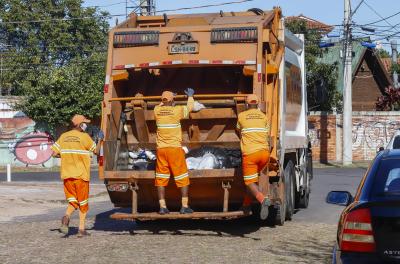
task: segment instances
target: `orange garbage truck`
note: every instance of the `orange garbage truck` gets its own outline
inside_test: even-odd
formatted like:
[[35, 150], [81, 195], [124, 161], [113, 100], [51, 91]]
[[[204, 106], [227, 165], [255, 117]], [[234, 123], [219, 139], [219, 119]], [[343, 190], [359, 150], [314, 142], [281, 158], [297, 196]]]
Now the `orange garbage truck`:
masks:
[[[260, 108], [270, 120], [270, 130], [267, 143], [271, 154], [268, 165], [264, 168], [259, 180], [260, 190], [271, 197], [269, 220], [280, 225], [292, 217], [295, 208], [306, 208], [308, 204], [312, 177], [311, 152], [308, 136], [307, 107], [307, 97], [305, 85], [304, 40], [303, 35], [294, 35], [285, 29], [281, 9], [277, 7], [269, 11], [251, 9], [245, 12], [227, 12], [200, 14], [184, 14], [153, 16], [137, 16], [133, 14], [124, 22], [112, 29], [109, 34], [108, 57], [102, 114], [102, 129], [105, 134], [99, 165], [99, 177], [104, 180], [112, 203], [117, 207], [129, 207], [132, 211], [128, 213], [115, 213], [111, 217], [115, 219], [139, 219], [143, 220], [188, 218], [229, 219], [249, 215], [240, 209], [246, 191], [241, 170], [240, 139], [235, 131], [238, 114], [246, 109], [245, 99], [248, 94], [256, 94], [260, 100]], [[156, 145], [156, 129], [154, 109], [160, 102], [162, 91], [169, 90], [176, 93], [175, 104], [186, 104], [187, 98], [184, 91], [188, 86], [195, 89], [195, 111], [182, 121], [183, 147], [186, 151], [190, 182], [190, 206], [195, 210], [193, 214], [172, 213], [164, 215], [158, 214], [158, 202], [157, 191], [154, 185], [155, 173], [154, 164]], [[169, 209], [176, 212], [180, 209], [181, 199], [179, 189], [175, 187], [174, 180], [170, 182], [165, 194]], [[255, 213], [258, 205], [254, 201]]]

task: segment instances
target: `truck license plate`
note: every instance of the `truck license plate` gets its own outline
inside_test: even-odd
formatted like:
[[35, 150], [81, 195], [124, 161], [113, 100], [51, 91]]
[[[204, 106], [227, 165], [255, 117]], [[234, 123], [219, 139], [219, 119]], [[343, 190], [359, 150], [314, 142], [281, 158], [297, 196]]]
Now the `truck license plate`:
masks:
[[198, 53], [198, 44], [196, 43], [189, 43], [185, 44], [170, 44], [169, 47], [169, 54], [185, 54]]

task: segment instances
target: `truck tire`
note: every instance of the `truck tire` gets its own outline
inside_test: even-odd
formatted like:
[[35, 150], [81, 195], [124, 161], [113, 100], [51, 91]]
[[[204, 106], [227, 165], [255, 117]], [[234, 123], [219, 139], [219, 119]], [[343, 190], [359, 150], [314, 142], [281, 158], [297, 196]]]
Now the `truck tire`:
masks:
[[285, 181], [285, 198], [286, 216], [286, 220], [291, 220], [294, 213], [295, 199], [295, 183], [294, 179], [295, 175], [295, 171], [294, 166], [292, 161], [289, 161], [286, 166], [285, 169], [284, 173]]
[[307, 172], [305, 177], [306, 185], [305, 189], [304, 194], [299, 196], [298, 203], [298, 207], [301, 208], [308, 208], [309, 203], [310, 191], [310, 176]]
[[286, 215], [286, 208], [285, 201], [282, 201], [284, 202], [280, 205], [276, 205], [270, 206], [269, 211], [269, 215], [267, 219], [267, 224], [274, 226], [276, 226], [274, 225], [283, 226], [285, 221]]

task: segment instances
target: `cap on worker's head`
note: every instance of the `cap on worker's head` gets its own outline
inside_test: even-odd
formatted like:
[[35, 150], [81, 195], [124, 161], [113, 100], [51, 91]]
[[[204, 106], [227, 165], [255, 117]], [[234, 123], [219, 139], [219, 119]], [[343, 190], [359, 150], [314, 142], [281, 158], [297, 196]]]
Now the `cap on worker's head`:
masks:
[[174, 97], [174, 94], [170, 91], [164, 91], [162, 94], [161, 98], [163, 102], [169, 102], [173, 101]]
[[71, 122], [74, 126], [78, 126], [82, 123], [89, 123], [92, 121], [86, 118], [86, 117], [82, 115], [77, 114], [72, 117]]
[[251, 94], [247, 96], [246, 102], [249, 104], [258, 104], [259, 102], [258, 96], [254, 94]]

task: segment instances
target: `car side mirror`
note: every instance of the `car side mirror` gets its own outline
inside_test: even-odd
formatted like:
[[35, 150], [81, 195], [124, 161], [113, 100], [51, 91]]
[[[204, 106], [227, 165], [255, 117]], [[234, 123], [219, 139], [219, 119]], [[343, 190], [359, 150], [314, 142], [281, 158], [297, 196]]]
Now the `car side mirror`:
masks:
[[349, 192], [345, 191], [333, 191], [329, 192], [326, 198], [326, 202], [330, 204], [332, 204], [346, 206], [353, 202], [353, 198], [351, 194]]
[[382, 147], [379, 147], [377, 153], [378, 153], [384, 150], [384, 147], [380, 146]]

